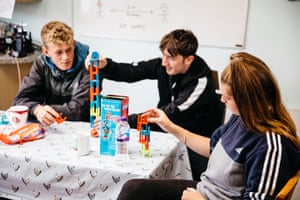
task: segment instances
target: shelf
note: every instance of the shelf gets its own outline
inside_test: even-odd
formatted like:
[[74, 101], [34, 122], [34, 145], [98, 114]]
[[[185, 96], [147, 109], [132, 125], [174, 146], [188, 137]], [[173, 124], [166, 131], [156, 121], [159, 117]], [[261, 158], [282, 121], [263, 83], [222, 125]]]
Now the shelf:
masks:
[[22, 81], [23, 77], [29, 74], [31, 67], [36, 58], [41, 54], [41, 52], [36, 50], [34, 53], [29, 53], [26, 57], [20, 58], [15, 58], [5, 54], [0, 54], [0, 89], [1, 93], [0, 104], [0, 110], [5, 110], [11, 106]]
[[32, 53], [28, 53], [25, 57], [22, 57], [18, 58], [10, 56], [6, 54], [1, 54], [0, 52], [0, 65], [11, 64], [15, 64], [19, 63], [19, 64], [23, 63], [27, 64], [25, 63], [32, 63], [41, 53], [41, 51], [37, 50]]

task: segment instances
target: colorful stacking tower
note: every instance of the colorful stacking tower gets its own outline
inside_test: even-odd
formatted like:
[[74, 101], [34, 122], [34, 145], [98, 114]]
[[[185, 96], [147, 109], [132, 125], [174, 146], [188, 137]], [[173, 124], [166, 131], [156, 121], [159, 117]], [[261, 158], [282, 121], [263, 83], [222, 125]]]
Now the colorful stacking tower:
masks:
[[138, 115], [137, 120], [137, 129], [139, 132], [139, 143], [143, 144], [141, 150], [142, 156], [146, 157], [150, 157], [152, 156], [151, 151], [149, 147], [150, 139], [150, 125], [148, 124], [147, 117], [146, 115]]
[[98, 52], [92, 52], [89, 68], [90, 80], [90, 117], [91, 131], [91, 135], [98, 138], [100, 130], [97, 130], [93, 129], [94, 122], [95, 118], [100, 117], [100, 101], [101, 95], [100, 97], [101, 88], [100, 75], [99, 60], [99, 56]]

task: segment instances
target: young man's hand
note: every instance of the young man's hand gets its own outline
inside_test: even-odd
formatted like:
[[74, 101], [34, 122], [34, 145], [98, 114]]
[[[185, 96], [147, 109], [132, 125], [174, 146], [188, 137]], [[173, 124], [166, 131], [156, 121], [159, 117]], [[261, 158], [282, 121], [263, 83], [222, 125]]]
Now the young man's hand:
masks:
[[100, 117], [97, 117], [94, 121], [94, 123], [93, 128], [97, 130], [101, 129], [100, 128]]
[[[106, 58], [105, 58], [101, 56], [100, 55], [99, 65], [99, 66], [96, 65], [95, 63], [98, 63], [96, 62], [94, 63], [93, 67], [94, 65], [94, 67], [99, 67], [100, 69], [104, 68], [107, 64], [107, 62]], [[89, 53], [85, 60], [85, 66], [87, 70], [89, 69], [91, 58], [92, 53]]]
[[33, 112], [39, 122], [40, 122], [44, 125], [49, 126], [56, 122], [56, 119], [59, 115], [51, 106], [47, 105], [38, 105], [34, 110], [34, 112]]

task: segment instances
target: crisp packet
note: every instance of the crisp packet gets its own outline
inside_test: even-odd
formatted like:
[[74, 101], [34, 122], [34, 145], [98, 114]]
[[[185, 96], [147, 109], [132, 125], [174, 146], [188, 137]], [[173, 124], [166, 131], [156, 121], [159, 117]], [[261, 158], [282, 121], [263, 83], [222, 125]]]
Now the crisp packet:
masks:
[[43, 138], [45, 135], [45, 128], [43, 128], [40, 124], [36, 123], [29, 123], [7, 134], [8, 133], [0, 133], [0, 141], [1, 141], [6, 144], [21, 144], [25, 142], [37, 140]]

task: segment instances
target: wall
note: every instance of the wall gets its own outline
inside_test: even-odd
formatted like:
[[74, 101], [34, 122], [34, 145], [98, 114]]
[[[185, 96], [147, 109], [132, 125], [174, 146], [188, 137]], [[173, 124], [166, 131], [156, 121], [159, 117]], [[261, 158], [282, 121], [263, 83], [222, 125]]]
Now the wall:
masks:
[[[246, 48], [243, 50], [252, 53], [260, 57], [271, 67], [277, 78], [281, 87], [284, 100], [288, 108], [293, 109], [300, 109], [300, 90], [296, 89], [300, 84], [300, 80], [298, 76], [300, 73], [300, 1], [276, 0], [249, 0], [249, 6], [248, 21], [246, 33]], [[50, 20], [60, 20], [69, 24], [73, 23], [73, 17], [79, 16], [78, 13], [73, 13], [73, 5], [75, 10], [79, 10], [76, 6], [78, 1], [62, 0], [43, 1], [32, 3], [16, 3], [12, 21], [18, 22], [26, 22], [28, 25], [28, 30], [32, 31], [33, 39], [40, 41], [39, 32], [43, 24]], [[93, 37], [84, 37], [77, 34], [76, 38], [81, 41], [90, 44], [91, 50], [96, 50], [103, 55], [122, 62], [131, 62], [143, 59], [148, 59], [156, 56], [160, 56], [160, 52], [158, 48], [158, 43], [154, 42], [149, 42], [109, 39]], [[103, 94], [112, 93], [118, 93], [130, 96], [130, 112], [138, 112], [156, 105], [157, 99], [157, 95], [155, 82], [145, 81], [131, 85], [116, 83], [105, 80]], [[238, 51], [237, 49], [208, 47], [200, 46], [198, 52], [208, 63], [213, 68], [221, 71], [228, 62], [229, 55], [234, 52]], [[72, 24], [76, 31], [77, 28], [76, 24]], [[198, 41], [201, 45], [201, 36]]]

